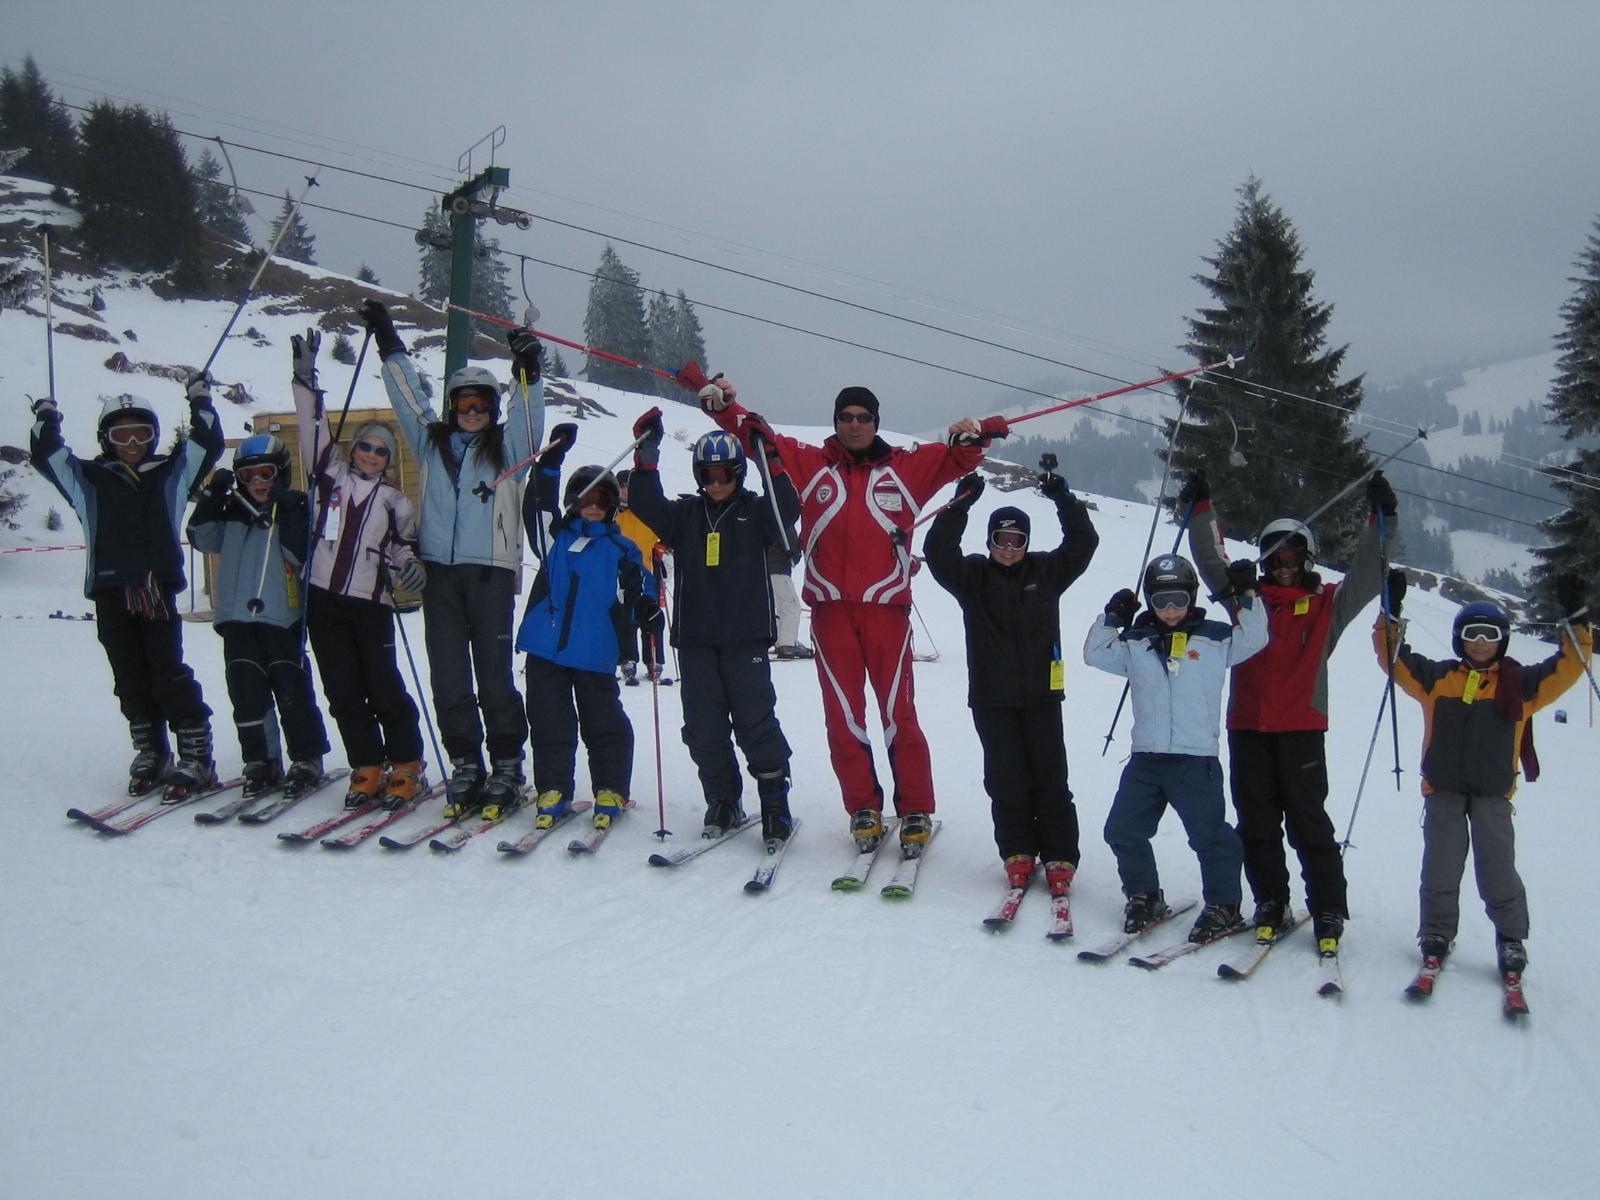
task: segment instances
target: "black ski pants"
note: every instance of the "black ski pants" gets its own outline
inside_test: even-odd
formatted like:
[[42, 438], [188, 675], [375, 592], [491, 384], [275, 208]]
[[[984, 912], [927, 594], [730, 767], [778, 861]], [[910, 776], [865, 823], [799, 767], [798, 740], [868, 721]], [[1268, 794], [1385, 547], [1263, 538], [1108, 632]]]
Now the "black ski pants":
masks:
[[320, 757], [329, 751], [324, 724], [313, 692], [309, 663], [302, 651], [300, 624], [286, 628], [251, 622], [226, 622], [215, 627], [223, 639], [226, 681], [244, 762], [279, 761], [281, 755], [277, 721], [281, 721], [290, 760], [298, 761]]
[[1080, 863], [1079, 822], [1068, 779], [1061, 703], [1053, 701], [1017, 707], [977, 707], [972, 710], [974, 724], [983, 748], [985, 789], [990, 798], [995, 841], [1002, 859], [1018, 855], [1036, 856], [1042, 861]]
[[1310, 912], [1348, 916], [1346, 882], [1333, 824], [1325, 809], [1328, 788], [1323, 731], [1311, 730], [1268, 733], [1248, 730], [1229, 730], [1230, 782], [1237, 818], [1237, 830], [1244, 849], [1244, 873], [1256, 901], [1291, 901], [1284, 836], [1299, 857]]
[[536, 793], [556, 791], [571, 799], [575, 793], [576, 751], [580, 733], [586, 750], [591, 784], [596, 794], [607, 789], [629, 797], [634, 743], [633, 730], [621, 703], [619, 685], [614, 674], [568, 668], [531, 654], [526, 661], [525, 680], [532, 739], [533, 776]]
[[452, 758], [479, 755], [486, 739], [491, 759], [521, 758], [528, 735], [528, 722], [514, 682], [513, 622], [516, 578], [511, 570], [473, 565], [447, 565], [429, 562], [423, 609], [432, 693], [444, 749]]
[[415, 762], [423, 757], [418, 708], [409, 694], [396, 658], [394, 614], [384, 603], [355, 599], [313, 586], [309, 594], [308, 619], [310, 642], [316, 657], [330, 715], [336, 723], [350, 764], [355, 767]]
[[108, 659], [121, 712], [131, 722], [151, 721], [156, 727], [193, 728], [207, 725], [212, 711], [204, 702], [201, 687], [183, 658], [182, 625], [171, 595], [167, 596], [170, 618], [154, 621], [129, 613], [120, 590], [95, 593], [96, 631]]
[[766, 640], [756, 640], [723, 645], [679, 645], [678, 652], [683, 717], [682, 738], [696, 766], [706, 800], [739, 801], [742, 795], [742, 781], [734, 751], [735, 739], [753, 776], [768, 776], [787, 772], [791, 750], [779, 724]]

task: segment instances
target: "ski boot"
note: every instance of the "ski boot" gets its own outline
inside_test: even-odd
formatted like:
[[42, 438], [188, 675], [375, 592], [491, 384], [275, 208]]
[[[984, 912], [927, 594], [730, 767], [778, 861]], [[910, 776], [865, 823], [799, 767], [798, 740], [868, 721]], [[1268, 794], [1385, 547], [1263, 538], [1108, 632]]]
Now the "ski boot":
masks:
[[570, 799], [565, 793], [555, 790], [549, 790], [539, 794], [536, 801], [537, 813], [535, 824], [536, 828], [543, 829], [553, 828], [557, 820], [565, 816], [570, 810]]
[[788, 803], [790, 779], [786, 771], [757, 776], [757, 788], [760, 801], [763, 835], [767, 848], [773, 850], [790, 836], [794, 824]]
[[1431, 965], [1440, 966], [1451, 950], [1451, 939], [1436, 935], [1426, 935], [1419, 938], [1419, 948], [1425, 966]]
[[1052, 898], [1062, 898], [1068, 895], [1075, 872], [1075, 864], [1065, 861], [1051, 861], [1044, 864], [1045, 878]]
[[877, 849], [885, 833], [881, 810], [873, 808], [862, 808], [851, 814], [851, 833], [859, 853], [869, 853]]
[[1246, 928], [1239, 905], [1209, 904], [1203, 908], [1188, 937], [1191, 942], [1204, 943], [1216, 940], [1232, 932]]
[[174, 765], [164, 726], [154, 721], [130, 721], [130, 733], [136, 754], [129, 768], [128, 795], [143, 796], [156, 789]]
[[907, 813], [902, 818], [899, 829], [899, 838], [902, 856], [908, 859], [919, 858], [933, 834], [933, 818], [931, 813], [921, 812]]
[[1036, 861], [1033, 855], [1013, 855], [1004, 859], [1003, 865], [1009, 887], [1026, 889], [1031, 881], [1036, 867]]
[[631, 660], [621, 663], [621, 670], [624, 686], [639, 686], [640, 681], [638, 677], [638, 663]]
[[1125, 903], [1123, 932], [1130, 934], [1138, 933], [1166, 916], [1170, 910], [1165, 902], [1162, 890], [1146, 893], [1129, 893]]
[[383, 788], [384, 775], [382, 766], [365, 766], [356, 768], [351, 772], [349, 784], [343, 806], [348, 810], [360, 810], [375, 806]]
[[324, 774], [323, 764], [321, 756], [314, 756], [309, 758], [293, 761], [285, 774], [283, 794], [288, 799], [298, 799], [312, 790], [322, 781]]
[[168, 776], [163, 796], [164, 802], [173, 803], [189, 799], [195, 794], [216, 785], [217, 777], [212, 752], [212, 737], [209, 725], [201, 725], [177, 730], [178, 759]]
[[809, 659], [814, 658], [814, 652], [811, 648], [799, 643], [791, 645], [780, 645], [775, 648], [775, 658], [785, 661]]
[[244, 781], [241, 791], [243, 798], [255, 799], [269, 792], [278, 786], [283, 780], [283, 772], [279, 761], [275, 758], [244, 763], [243, 772]]
[[459, 819], [468, 815], [481, 806], [480, 796], [484, 783], [484, 772], [481, 758], [474, 754], [452, 757], [452, 773], [446, 788], [446, 798], [443, 814], [446, 818]]
[[597, 792], [594, 805], [593, 828], [600, 830], [608, 829], [626, 808], [626, 799], [617, 792], [609, 789], [603, 789]]
[[483, 816], [489, 820], [499, 820], [521, 806], [526, 781], [523, 771], [523, 759], [520, 753], [514, 757], [492, 759], [490, 775], [481, 792]]
[[1252, 919], [1255, 930], [1255, 939], [1258, 944], [1270, 944], [1293, 926], [1293, 915], [1287, 901], [1265, 900], [1257, 903]]
[[716, 839], [721, 837], [743, 820], [745, 815], [739, 800], [722, 800], [714, 799], [707, 801], [702, 831], [702, 839]]
[[1318, 913], [1313, 918], [1313, 930], [1316, 940], [1319, 954], [1326, 957], [1337, 955], [1344, 926], [1344, 917], [1336, 913]]
[[424, 760], [418, 760], [393, 764], [389, 768], [383, 787], [381, 805], [387, 811], [394, 811], [416, 800], [427, 787]]
[[1506, 938], [1497, 934], [1496, 939], [1498, 968], [1502, 975], [1509, 974], [1520, 974], [1526, 969], [1528, 962], [1525, 946], [1521, 939]]

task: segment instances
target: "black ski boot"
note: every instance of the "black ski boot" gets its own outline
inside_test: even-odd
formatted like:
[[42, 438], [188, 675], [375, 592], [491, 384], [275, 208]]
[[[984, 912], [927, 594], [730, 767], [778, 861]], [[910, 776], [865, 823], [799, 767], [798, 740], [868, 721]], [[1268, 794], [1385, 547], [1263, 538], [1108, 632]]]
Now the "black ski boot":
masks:
[[522, 804], [526, 782], [523, 770], [523, 757], [519, 754], [515, 757], [497, 758], [492, 760], [490, 775], [482, 790], [482, 809], [485, 819], [496, 820], [508, 815]]
[[740, 800], [711, 799], [707, 800], [702, 832], [703, 839], [716, 839], [721, 837], [745, 818]]
[[1316, 913], [1313, 918], [1313, 932], [1317, 941], [1319, 955], [1328, 956], [1337, 955], [1345, 923], [1344, 917], [1337, 913]]
[[481, 806], [481, 795], [484, 785], [484, 771], [481, 758], [476, 753], [452, 758], [452, 774], [446, 786], [444, 817], [460, 819]]
[[136, 754], [129, 768], [128, 795], [143, 796], [158, 788], [174, 764], [168, 741], [165, 726], [156, 721], [132, 721], [130, 725], [130, 733]]
[[788, 804], [790, 781], [787, 771], [756, 776], [764, 839], [769, 850], [788, 839], [793, 828], [793, 821]]
[[1130, 934], [1137, 933], [1164, 917], [1169, 911], [1162, 891], [1158, 890], [1148, 893], [1128, 893], [1125, 907], [1123, 932]]
[[273, 759], [245, 763], [243, 770], [244, 782], [242, 786], [242, 795], [246, 798], [255, 799], [276, 788], [283, 779], [283, 773], [279, 760]]
[[1211, 904], [1204, 907], [1190, 932], [1188, 941], [1202, 943], [1213, 941], [1247, 927], [1238, 905]]
[[208, 724], [176, 730], [178, 759], [168, 776], [163, 798], [168, 803], [189, 799], [195, 793], [212, 787], [217, 781], [212, 749], [212, 735]]
[[1288, 901], [1272, 900], [1258, 901], [1252, 918], [1257, 944], [1267, 944], [1273, 942], [1293, 926], [1293, 918]]
[[1526, 969], [1528, 962], [1525, 946], [1521, 939], [1506, 938], [1496, 934], [1498, 968], [1502, 975], [1510, 973], [1520, 974]]
[[321, 756], [299, 760], [292, 763], [285, 774], [284, 794], [287, 799], [297, 799], [314, 789], [322, 780], [324, 773]]

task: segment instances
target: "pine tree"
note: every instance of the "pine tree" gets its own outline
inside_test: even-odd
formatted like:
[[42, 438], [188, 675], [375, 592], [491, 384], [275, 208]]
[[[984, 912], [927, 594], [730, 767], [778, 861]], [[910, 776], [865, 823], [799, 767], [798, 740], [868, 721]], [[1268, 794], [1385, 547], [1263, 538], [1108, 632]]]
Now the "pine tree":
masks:
[[294, 201], [286, 189], [283, 205], [272, 227], [272, 237], [277, 238], [279, 232], [288, 221], [288, 227], [273, 254], [278, 257], [315, 266], [315, 237], [310, 232], [300, 211], [296, 210]]
[[374, 270], [366, 263], [362, 261], [355, 274], [355, 278], [361, 282], [381, 286], [381, 281]]
[[451, 253], [449, 248], [451, 231], [449, 220], [438, 208], [430, 206], [425, 212], [419, 232], [422, 243], [420, 252], [418, 297], [431, 306], [443, 307], [450, 295]]
[[[1178, 380], [1180, 394], [1188, 397], [1188, 411], [1171, 456], [1176, 474], [1204, 469], [1223, 525], [1237, 536], [1252, 536], [1273, 518], [1306, 516], [1372, 464], [1362, 445], [1349, 437], [1349, 418], [1363, 401], [1363, 380], [1336, 381], [1347, 347], [1325, 350], [1325, 333], [1333, 308], [1312, 298], [1313, 271], [1301, 267], [1302, 246], [1287, 216], [1252, 177], [1242, 184], [1235, 223], [1206, 262], [1213, 273], [1193, 276], [1220, 303], [1186, 319], [1191, 340], [1182, 348], [1199, 363], [1218, 362], [1230, 354], [1243, 357], [1235, 371]], [[1318, 519], [1315, 531], [1322, 560], [1345, 562], [1367, 512], [1361, 491]], [[1243, 467], [1231, 457], [1236, 431]]]
[[[637, 273], [625, 266], [609, 244], [605, 246], [589, 292], [584, 321], [585, 341], [592, 347], [642, 363], [650, 352], [645, 310]], [[625, 389], [638, 389], [641, 377], [634, 370], [591, 354], [586, 356], [585, 377], [592, 382]]]
[[1578, 444], [1566, 471], [1549, 471], [1568, 506], [1542, 525], [1553, 544], [1533, 551], [1539, 561], [1529, 573], [1534, 597], [1533, 619], [1554, 622], [1563, 615], [1553, 593], [1556, 577], [1570, 572], [1587, 584], [1591, 609], [1600, 601], [1595, 582], [1600, 576], [1600, 491], [1592, 481], [1600, 476], [1600, 224], [1598, 220], [1575, 264], [1578, 274], [1570, 279], [1576, 289], [1560, 310], [1566, 326], [1554, 341], [1561, 354], [1557, 361], [1557, 374], [1545, 402], [1551, 422], [1563, 426], [1563, 439]]
[[703, 366], [707, 363], [707, 352], [701, 324], [698, 317], [683, 291], [679, 289], [676, 294], [675, 305], [677, 320], [677, 338], [674, 357], [661, 365], [673, 370], [691, 360]]
[[[472, 293], [469, 307], [477, 311], [506, 320], [513, 320], [511, 291], [509, 285], [509, 268], [501, 254], [498, 240], [484, 237], [480, 229], [476, 232], [477, 254], [474, 265]], [[507, 329], [492, 322], [474, 318], [473, 323], [474, 332], [497, 340], [503, 340]]]
[[31, 55], [26, 57], [20, 73], [9, 68], [0, 73], [0, 149], [26, 148], [27, 153], [13, 169], [23, 176], [59, 185], [72, 184], [79, 151], [79, 141], [71, 116], [49, 89]]
[[232, 205], [232, 189], [221, 181], [222, 165], [208, 150], [203, 150], [193, 169], [201, 220], [209, 228], [234, 242], [249, 246], [253, 244], [243, 215]]
[[[663, 291], [651, 291], [647, 307], [646, 324], [648, 351], [644, 361], [654, 364], [672, 364], [677, 351], [678, 327], [677, 312], [670, 297]], [[638, 380], [632, 386], [637, 388], [643, 386], [658, 395], [667, 395], [669, 386], [673, 391], [679, 390], [671, 381], [652, 375], [647, 380]]]
[[82, 220], [79, 236], [91, 258], [140, 270], [171, 270], [173, 283], [188, 291], [204, 283], [206, 263], [202, 224], [195, 180], [173, 127], [164, 114], [156, 115], [138, 105], [120, 107], [101, 100], [89, 109], [81, 130], [81, 149], [74, 178]]
[[545, 344], [543, 354], [543, 372], [546, 377], [553, 378], [570, 378], [568, 368], [557, 346]]

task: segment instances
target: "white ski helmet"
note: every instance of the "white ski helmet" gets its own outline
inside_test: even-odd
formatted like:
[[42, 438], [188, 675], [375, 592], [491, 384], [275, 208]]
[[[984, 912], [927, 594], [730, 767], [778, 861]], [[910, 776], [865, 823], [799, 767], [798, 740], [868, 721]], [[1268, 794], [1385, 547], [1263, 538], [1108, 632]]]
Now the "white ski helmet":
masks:
[[446, 419], [454, 419], [457, 393], [466, 389], [481, 390], [490, 399], [491, 415], [498, 420], [499, 413], [500, 391], [499, 382], [491, 372], [481, 367], [467, 365], [459, 368], [450, 375], [446, 388], [447, 403], [446, 410]]
[[1313, 533], [1306, 524], [1291, 518], [1281, 518], [1270, 522], [1262, 529], [1257, 539], [1261, 552], [1261, 560], [1266, 563], [1278, 549], [1287, 547], [1301, 550], [1303, 554], [1302, 569], [1310, 570], [1317, 556], [1317, 544]]
[[158, 416], [149, 403], [131, 394], [126, 393], [113, 397], [103, 397], [97, 427], [98, 440], [103, 451], [108, 457], [115, 454], [107, 436], [108, 426], [116, 419], [127, 416], [141, 418], [152, 426], [154, 433], [151, 441], [152, 449], [160, 437], [160, 425]]

